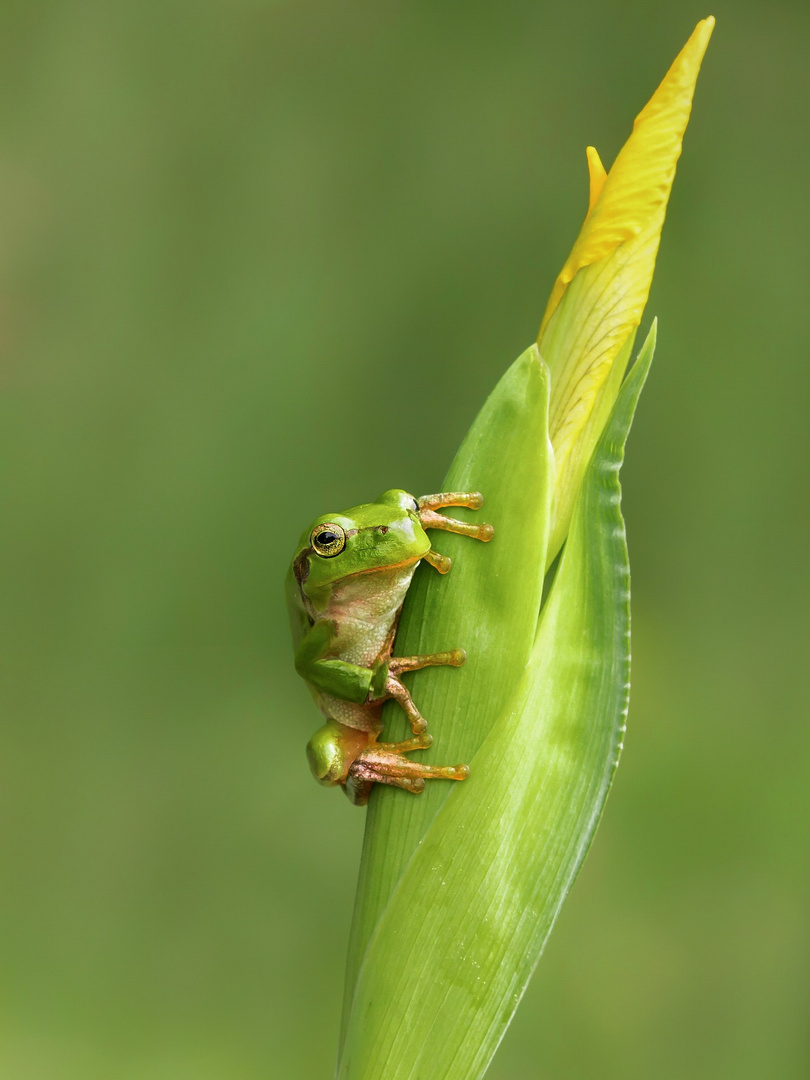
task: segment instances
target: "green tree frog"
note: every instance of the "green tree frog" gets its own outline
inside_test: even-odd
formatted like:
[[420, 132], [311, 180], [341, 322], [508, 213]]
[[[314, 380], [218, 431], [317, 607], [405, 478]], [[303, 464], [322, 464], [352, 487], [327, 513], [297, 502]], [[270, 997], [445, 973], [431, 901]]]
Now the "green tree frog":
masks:
[[[392, 658], [391, 653], [399, 615], [417, 565], [424, 559], [443, 575], [450, 570], [450, 559], [433, 550], [426, 529], [442, 529], [488, 542], [493, 536], [492, 525], [461, 522], [436, 512], [443, 507], [463, 506], [478, 510], [484, 502], [479, 493], [447, 493], [415, 498], [404, 490], [392, 489], [382, 494], [377, 501], [318, 518], [302, 537], [287, 578], [287, 591], [295, 648], [295, 665], [328, 721], [308, 743], [307, 754], [314, 777], [324, 786], [341, 785], [354, 804], [365, 805], [374, 782], [387, 783], [416, 794], [424, 789], [426, 779], [464, 779], [469, 773], [467, 765], [440, 767], [421, 764], [404, 755], [432, 745], [427, 725], [399, 675], [433, 665], [461, 666], [466, 658], [462, 649], [426, 655]], [[414, 738], [398, 743], [380, 742], [382, 705], [390, 697], [401, 705], [411, 725]]]

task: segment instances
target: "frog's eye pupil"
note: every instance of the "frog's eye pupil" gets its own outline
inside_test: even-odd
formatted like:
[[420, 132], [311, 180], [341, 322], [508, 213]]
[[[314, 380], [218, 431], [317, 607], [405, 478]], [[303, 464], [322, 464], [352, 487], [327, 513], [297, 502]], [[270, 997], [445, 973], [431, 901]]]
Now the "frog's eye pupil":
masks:
[[318, 555], [327, 558], [334, 557], [342, 551], [346, 543], [346, 536], [344, 531], [339, 525], [331, 524], [318, 526], [313, 531], [311, 537], [311, 544]]

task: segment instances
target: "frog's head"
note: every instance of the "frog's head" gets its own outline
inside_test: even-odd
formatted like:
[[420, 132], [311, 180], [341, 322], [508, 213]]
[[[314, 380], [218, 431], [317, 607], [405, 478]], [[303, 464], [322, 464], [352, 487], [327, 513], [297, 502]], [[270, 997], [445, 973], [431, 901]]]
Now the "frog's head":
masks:
[[319, 517], [301, 539], [293, 568], [300, 587], [312, 598], [321, 590], [351, 576], [412, 565], [424, 557], [430, 549], [430, 541], [420, 523], [418, 504], [412, 495], [400, 489], [392, 489], [383, 493], [375, 502], [355, 507], [338, 514], [330, 514]]

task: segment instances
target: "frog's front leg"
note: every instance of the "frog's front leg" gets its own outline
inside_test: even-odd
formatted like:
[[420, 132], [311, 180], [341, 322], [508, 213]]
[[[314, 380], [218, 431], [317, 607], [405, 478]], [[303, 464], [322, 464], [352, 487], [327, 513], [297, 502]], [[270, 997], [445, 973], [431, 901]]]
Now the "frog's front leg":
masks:
[[[483, 504], [483, 496], [477, 492], [455, 492], [429, 495], [417, 499], [418, 515], [423, 529], [437, 529], [456, 533], [487, 542], [493, 538], [494, 532], [492, 525], [486, 523], [474, 524], [459, 521], [436, 512], [437, 509], [454, 506], [463, 506], [472, 509], [480, 509]], [[446, 574], [451, 568], [451, 559], [432, 550], [424, 558], [442, 574]]]
[[416, 706], [407, 688], [398, 677], [400, 673], [418, 670], [430, 666], [448, 666], [459, 667], [463, 665], [467, 656], [462, 648], [444, 652], [403, 657], [392, 657], [380, 668], [380, 673], [384, 675], [384, 683], [376, 690], [371, 691], [377, 695], [372, 701], [380, 701], [391, 698], [398, 702], [407, 716], [414, 735], [418, 735], [427, 730], [427, 723]]

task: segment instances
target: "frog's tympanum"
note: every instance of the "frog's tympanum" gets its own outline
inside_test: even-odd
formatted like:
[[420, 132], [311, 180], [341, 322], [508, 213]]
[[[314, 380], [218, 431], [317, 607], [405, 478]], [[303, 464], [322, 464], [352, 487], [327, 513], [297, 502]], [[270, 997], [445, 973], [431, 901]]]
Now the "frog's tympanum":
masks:
[[[431, 746], [427, 725], [399, 675], [431, 665], [461, 666], [466, 659], [463, 649], [425, 655], [392, 658], [391, 653], [399, 615], [417, 565], [424, 559], [443, 575], [450, 570], [450, 559], [432, 550], [426, 529], [441, 529], [488, 542], [493, 536], [492, 525], [463, 523], [435, 512], [450, 505], [479, 509], [484, 501], [479, 493], [447, 493], [415, 498], [403, 490], [391, 489], [374, 502], [318, 518], [301, 539], [288, 578], [288, 596], [295, 647], [295, 664], [328, 721], [308, 743], [307, 754], [315, 778], [325, 786], [342, 785], [353, 804], [365, 804], [375, 781], [417, 793], [423, 790], [426, 779], [463, 779], [470, 773], [466, 765], [440, 767], [421, 764], [404, 755]], [[399, 702], [411, 725], [414, 738], [398, 743], [380, 742], [382, 705], [389, 697]]]

